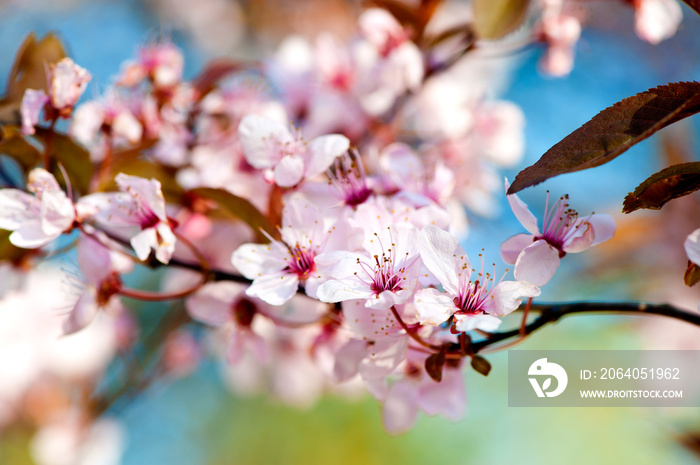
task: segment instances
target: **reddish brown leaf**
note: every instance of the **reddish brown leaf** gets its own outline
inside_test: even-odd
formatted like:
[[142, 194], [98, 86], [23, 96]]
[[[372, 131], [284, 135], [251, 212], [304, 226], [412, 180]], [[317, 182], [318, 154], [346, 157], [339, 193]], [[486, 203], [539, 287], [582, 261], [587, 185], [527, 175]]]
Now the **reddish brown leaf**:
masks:
[[200, 197], [212, 200], [218, 204], [219, 208], [230, 215], [247, 223], [253, 230], [256, 234], [259, 242], [268, 242], [268, 240], [261, 230], [265, 231], [273, 237], [277, 237], [278, 232], [270, 224], [266, 217], [253, 205], [247, 200], [222, 189], [206, 188], [198, 188], [189, 192]]
[[700, 14], [700, 0], [683, 0], [683, 2], [693, 9], [696, 13]]
[[434, 381], [439, 382], [441, 381], [443, 368], [446, 360], [445, 354], [442, 350], [441, 352], [430, 355], [425, 361], [425, 369], [428, 374]]
[[672, 166], [664, 169], [649, 177], [636, 188], [634, 192], [628, 194], [624, 200], [623, 213], [630, 213], [641, 208], [659, 210], [666, 203], [673, 199], [687, 195], [700, 189], [700, 162], [692, 162]]
[[491, 370], [491, 364], [484, 358], [477, 355], [472, 357], [471, 362], [471, 366], [475, 371], [487, 377]]
[[684, 280], [685, 284], [689, 287], [693, 286], [700, 281], [700, 267], [694, 263], [688, 260], [688, 265], [686, 271], [684, 275]]
[[474, 0], [473, 4], [474, 14], [474, 27], [478, 36], [485, 39], [492, 40], [499, 39], [512, 32], [523, 24], [528, 10], [529, 0]]
[[599, 166], [615, 158], [635, 144], [645, 139], [661, 129], [680, 120], [700, 112], [700, 82], [679, 82], [657, 87], [623, 100], [604, 110], [550, 149], [533, 165], [520, 172], [507, 193], [512, 194], [558, 175]]
[[38, 42], [34, 33], [30, 33], [24, 40], [17, 53], [8, 79], [4, 101], [20, 102], [26, 89], [47, 89], [46, 68], [48, 64], [56, 63], [66, 56], [64, 48], [59, 39], [51, 33], [47, 34]]
[[67, 135], [56, 132], [49, 136], [50, 130], [43, 128], [37, 128], [35, 136], [45, 145], [50, 139], [50, 151], [52, 163], [51, 171], [58, 181], [63, 180], [63, 175], [58, 167], [59, 162], [68, 174], [73, 189], [82, 194], [86, 194], [89, 190], [89, 186], [94, 170], [90, 157], [89, 152]]
[[36, 166], [40, 159], [40, 152], [19, 132], [18, 128], [11, 126], [2, 126], [0, 129], [0, 153], [9, 156], [19, 163], [26, 172]]

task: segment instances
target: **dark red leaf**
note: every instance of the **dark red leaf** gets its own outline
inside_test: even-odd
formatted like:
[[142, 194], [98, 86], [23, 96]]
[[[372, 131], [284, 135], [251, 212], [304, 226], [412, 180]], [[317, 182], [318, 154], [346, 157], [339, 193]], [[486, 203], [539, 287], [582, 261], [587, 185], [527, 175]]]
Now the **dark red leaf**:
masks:
[[604, 110], [550, 149], [533, 165], [519, 172], [507, 193], [512, 194], [558, 175], [599, 166], [615, 158], [635, 144], [645, 139], [661, 129], [680, 120], [700, 112], [700, 82], [679, 82], [657, 87], [623, 100]]
[[491, 364], [484, 358], [480, 356], [476, 355], [471, 358], [471, 366], [475, 371], [487, 377], [491, 370]]
[[445, 354], [442, 350], [441, 352], [430, 355], [425, 361], [425, 369], [428, 374], [434, 381], [439, 382], [441, 381], [443, 368], [446, 360]]
[[266, 242], [269, 240], [261, 232], [262, 229], [273, 237], [278, 237], [278, 231], [272, 227], [267, 218], [252, 204], [247, 200], [222, 189], [206, 188], [198, 188], [189, 192], [200, 197], [212, 200], [218, 204], [219, 209], [233, 217], [241, 220], [248, 224], [256, 234], [260, 242]]
[[686, 285], [690, 287], [694, 285], [700, 281], [700, 267], [694, 263], [688, 260], [688, 265], [686, 271], [684, 275], [684, 281]]
[[698, 0], [683, 0], [683, 2], [693, 9], [696, 13], [700, 14], [700, 1]]
[[628, 194], [624, 200], [623, 213], [630, 213], [641, 208], [658, 210], [666, 203], [673, 199], [687, 195], [700, 189], [700, 162], [692, 162], [672, 166], [664, 169], [649, 177], [636, 188], [634, 192]]

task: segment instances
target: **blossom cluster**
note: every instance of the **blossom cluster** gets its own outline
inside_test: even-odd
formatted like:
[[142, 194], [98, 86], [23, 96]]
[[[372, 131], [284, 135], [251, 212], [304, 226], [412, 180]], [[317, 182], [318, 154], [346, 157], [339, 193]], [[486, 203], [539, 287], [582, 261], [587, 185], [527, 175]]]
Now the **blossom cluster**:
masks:
[[[139, 339], [139, 313], [121, 299], [184, 300], [188, 318], [166, 331], [159, 343], [158, 376], [182, 376], [192, 371], [207, 349], [222, 359], [225, 378], [239, 393], [265, 390], [287, 402], [305, 407], [324, 391], [352, 394], [363, 387], [382, 403], [384, 424], [391, 433], [405, 431], [415, 423], [419, 411], [458, 420], [465, 410], [464, 359], [478, 357], [470, 348], [472, 337], [487, 337], [499, 329], [504, 317], [539, 295], [567, 254], [581, 252], [613, 237], [616, 225], [608, 215], [578, 216], [564, 196], [546, 207], [541, 223], [515, 194], [506, 198], [526, 232], [504, 240], [500, 251], [487, 250], [470, 258], [460, 243], [468, 233], [468, 215], [488, 215], [504, 192], [500, 168], [516, 165], [523, 153], [523, 114], [513, 103], [488, 97], [489, 74], [473, 74], [468, 47], [461, 51], [465, 66], [438, 62], [450, 47], [429, 47], [386, 10], [372, 7], [359, 17], [357, 35], [345, 43], [327, 33], [312, 42], [298, 37], [286, 39], [273, 56], [257, 67], [229, 61], [210, 66], [192, 81], [184, 79], [184, 55], [171, 41], [159, 40], [144, 45], [98, 98], [78, 103], [91, 75], [68, 57], [49, 65], [43, 89], [26, 89], [20, 106], [17, 138], [42, 148], [43, 164], [27, 170], [25, 183], [0, 189], [0, 228], [12, 232], [4, 239], [18, 251], [3, 272], [16, 289], [0, 289], [0, 318], [16, 318], [41, 329], [0, 344], [11, 368], [0, 390], [0, 427], [21, 415], [11, 406], [34, 389], [54, 389], [63, 402], [49, 418], [37, 419], [36, 457], [52, 456], [51, 447], [63, 447], [67, 463], [88, 463], [101, 440], [112, 445], [100, 449], [111, 454], [122, 433], [93, 403], [82, 403], [55, 379], [76, 381], [84, 391], [95, 390], [114, 353], [134, 351]], [[563, 16], [568, 2], [548, 2], [534, 34], [550, 43], [546, 68], [558, 75], [570, 67], [566, 57], [581, 28]], [[67, 274], [44, 268], [25, 271], [53, 250], [75, 245], [77, 269]], [[139, 266], [168, 267], [161, 291], [145, 291], [125, 285]], [[33, 342], [47, 333], [65, 347], [74, 344], [78, 362], [57, 368], [50, 361], [62, 353]], [[57, 155], [57, 137], [85, 157], [77, 163], [92, 168], [87, 175]], [[37, 347], [31, 361], [10, 360], [17, 344]], [[63, 281], [72, 281], [72, 294], [55, 289], [56, 302], [35, 302]], [[698, 263], [697, 230], [687, 244], [690, 259]], [[650, 41], [668, 34], [639, 26]], [[67, 134], [57, 133], [55, 123], [68, 119]], [[650, 1], [634, 3], [639, 15], [649, 7]], [[200, 324], [209, 329], [205, 338], [191, 328]], [[514, 268], [500, 273], [500, 259]], [[458, 84], [469, 78], [475, 86]]]

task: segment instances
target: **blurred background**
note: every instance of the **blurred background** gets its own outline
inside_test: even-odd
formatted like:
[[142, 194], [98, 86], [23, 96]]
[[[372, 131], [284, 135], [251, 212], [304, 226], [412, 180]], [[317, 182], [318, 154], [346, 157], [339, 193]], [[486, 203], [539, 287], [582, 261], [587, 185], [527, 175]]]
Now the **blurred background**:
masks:
[[[494, 368], [487, 379], [472, 371], [465, 373], [469, 398], [466, 416], [456, 424], [441, 418], [422, 417], [411, 431], [395, 438], [382, 430], [379, 404], [368, 395], [354, 398], [327, 396], [308, 409], [298, 410], [260, 395], [249, 397], [234, 396], [226, 387], [216, 362], [206, 362], [189, 378], [155, 384], [131, 403], [118, 405], [111, 412], [127, 426], [123, 465], [342, 463], [551, 464], [625, 463], [646, 464], [691, 464], [700, 461], [700, 409], [514, 408], [507, 407], [507, 351], [488, 357]], [[58, 33], [74, 60], [94, 74], [86, 97], [97, 96], [141, 44], [163, 33], [185, 51], [187, 79], [194, 76], [209, 59], [222, 56], [253, 60], [271, 53], [283, 37], [293, 32], [311, 37], [326, 30], [345, 38], [353, 33], [361, 3], [338, 0], [264, 1], [200, 0], [195, 3], [184, 0], [61, 0], [0, 0], [0, 85], [4, 85], [17, 47], [29, 31]], [[541, 211], [545, 189], [556, 195], [570, 193], [572, 206], [584, 215], [593, 210], [617, 215], [619, 231], [616, 238], [586, 257], [574, 257], [543, 294], [542, 301], [640, 299], [671, 302], [696, 311], [700, 291], [683, 287], [683, 238], [698, 225], [700, 208], [694, 195], [677, 201], [661, 212], [638, 212], [623, 218], [619, 213], [623, 198], [651, 173], [680, 160], [697, 160], [697, 118], [659, 133], [611, 163], [598, 168], [556, 178], [523, 193], [521, 198]], [[577, 47], [575, 67], [569, 77], [551, 78], [538, 73], [537, 61], [542, 51], [530, 46], [508, 57], [511, 72], [502, 97], [520, 105], [526, 117], [526, 154], [521, 166], [503, 173], [511, 179], [522, 168], [536, 161], [547, 149], [604, 108], [625, 97], [666, 82], [699, 79], [700, 18], [684, 6], [684, 21], [677, 35], [655, 47], [634, 36], [632, 10], [610, 2], [591, 2], [596, 10]], [[535, 334], [516, 349], [700, 349], [700, 329], [657, 318], [600, 316], [568, 318]], [[470, 220], [470, 233], [464, 244], [468, 252], [484, 248], [496, 252], [503, 238], [521, 230], [502, 198], [500, 215]], [[15, 432], [0, 437], [0, 462], [10, 465], [32, 463], [26, 449], [29, 438]]]

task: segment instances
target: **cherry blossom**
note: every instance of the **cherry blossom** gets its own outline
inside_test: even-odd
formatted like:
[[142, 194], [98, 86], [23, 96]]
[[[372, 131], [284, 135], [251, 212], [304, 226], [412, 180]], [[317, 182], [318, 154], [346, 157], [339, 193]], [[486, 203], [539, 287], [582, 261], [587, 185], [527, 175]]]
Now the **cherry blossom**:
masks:
[[311, 297], [315, 297], [319, 284], [324, 279], [317, 268], [315, 260], [317, 255], [324, 251], [335, 250], [345, 245], [349, 237], [350, 226], [345, 223], [327, 227], [318, 208], [301, 197], [295, 196], [288, 200], [284, 208], [282, 216], [281, 241], [271, 239], [269, 244], [244, 244], [233, 253], [232, 263], [245, 277], [253, 281], [246, 294], [256, 297], [272, 305], [282, 305], [295, 295], [300, 284], [304, 285], [305, 292]]
[[28, 248], [39, 248], [51, 242], [65, 232], [71, 230], [76, 218], [76, 211], [72, 201], [65, 194], [52, 174], [42, 168], [36, 168], [29, 173], [27, 187], [34, 195], [29, 194], [18, 189], [0, 189], [0, 228], [14, 231], [10, 236], [10, 242], [17, 247]]
[[162, 193], [160, 181], [154, 179], [146, 179], [120, 173], [114, 178], [122, 193], [100, 193], [92, 194], [80, 200], [85, 210], [91, 211], [91, 218], [108, 227], [126, 229], [131, 236], [130, 242], [139, 260], [146, 260], [153, 249], [156, 257], [161, 263], [168, 263], [175, 249], [176, 238], [172, 230], [165, 209], [165, 200]]
[[416, 285], [420, 268], [416, 246], [418, 231], [414, 226], [406, 223], [399, 223], [371, 233], [371, 238], [366, 239], [367, 246], [364, 252], [338, 251], [317, 256], [318, 263], [326, 265], [333, 264], [328, 273], [331, 279], [321, 284], [318, 290], [318, 299], [324, 302], [337, 302], [356, 299], [365, 299], [365, 306], [372, 309], [385, 310], [394, 305], [403, 303], [412, 296]]
[[121, 285], [120, 275], [130, 272], [133, 268], [133, 263], [127, 258], [111, 250], [96, 240], [88, 236], [81, 236], [77, 248], [78, 262], [83, 279], [84, 289], [74, 306], [68, 319], [64, 321], [63, 326], [65, 334], [71, 334], [80, 330], [92, 322], [100, 308], [114, 316], [122, 313], [122, 306], [117, 294]]
[[282, 187], [291, 187], [296, 185], [304, 179], [313, 177], [325, 172], [334, 160], [349, 149], [349, 140], [344, 136], [335, 134], [319, 137], [307, 143], [299, 133], [295, 134], [284, 125], [272, 119], [263, 116], [252, 114], [243, 118], [239, 126], [239, 136], [246, 159], [253, 167], [264, 170], [265, 179]]
[[507, 315], [518, 308], [521, 303], [520, 297], [534, 297], [540, 294], [539, 288], [532, 284], [522, 281], [496, 281], [495, 276], [483, 271], [483, 257], [481, 269], [475, 281], [470, 281], [474, 270], [466, 254], [453, 235], [435, 226], [428, 225], [421, 231], [418, 245], [421, 257], [426, 266], [437, 278], [444, 287], [445, 292], [441, 293], [436, 289], [423, 289], [416, 293], [415, 302], [421, 324], [440, 325], [454, 318], [457, 333], [474, 329], [493, 331], [500, 325], [499, 317]]
[[234, 364], [239, 362], [245, 353], [251, 353], [261, 363], [265, 363], [267, 356], [267, 350], [265, 342], [261, 337], [253, 332], [251, 325], [253, 320], [256, 316], [256, 307], [265, 304], [245, 296], [243, 285], [229, 282], [219, 282], [206, 284], [194, 295], [187, 299], [186, 303], [188, 312], [194, 319], [219, 328], [223, 331], [227, 340], [226, 357], [228, 363]]
[[[539, 286], [546, 284], [552, 277], [558, 268], [561, 259], [568, 253], [578, 253], [607, 240], [613, 237], [615, 230], [615, 223], [611, 216], [604, 214], [592, 214], [585, 218], [580, 218], [575, 210], [569, 208], [568, 196], [560, 197], [550, 208], [548, 192], [542, 229], [538, 227], [536, 218], [517, 195], [508, 195], [507, 199], [515, 216], [530, 234], [518, 234], [506, 240], [501, 247], [501, 254], [506, 263], [515, 264], [515, 277]], [[506, 182], [506, 191], [510, 185]]]

